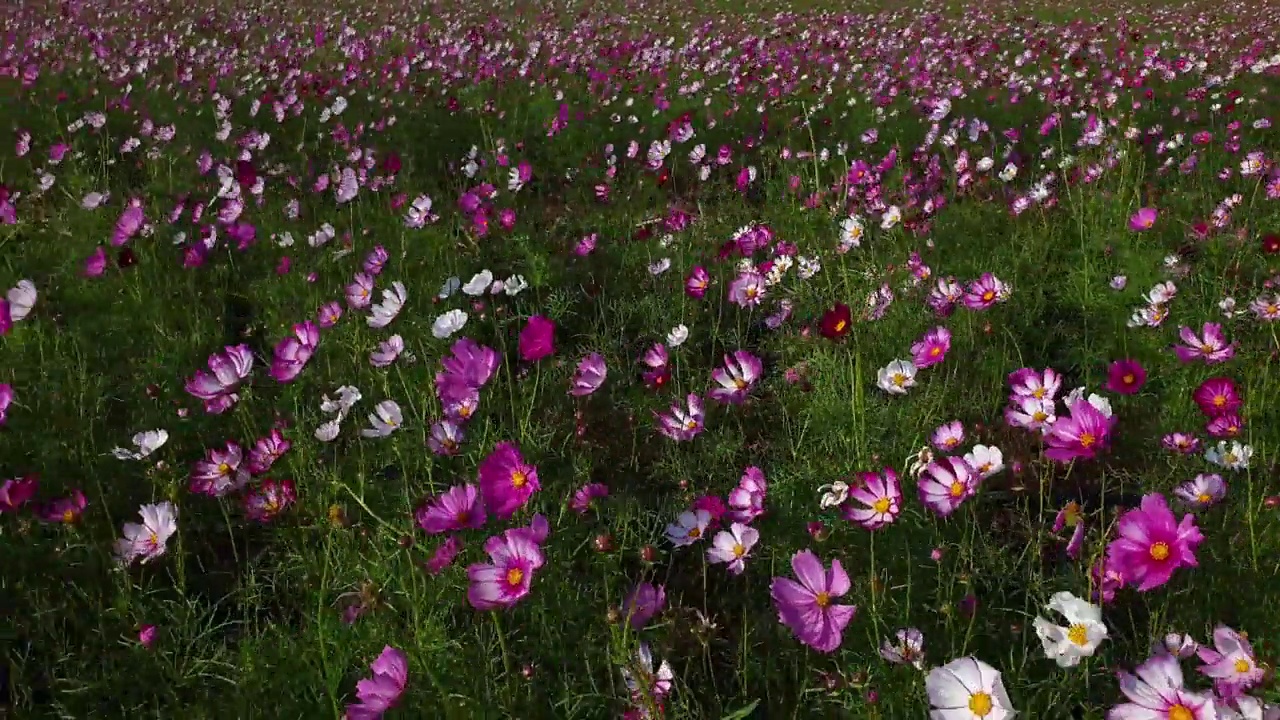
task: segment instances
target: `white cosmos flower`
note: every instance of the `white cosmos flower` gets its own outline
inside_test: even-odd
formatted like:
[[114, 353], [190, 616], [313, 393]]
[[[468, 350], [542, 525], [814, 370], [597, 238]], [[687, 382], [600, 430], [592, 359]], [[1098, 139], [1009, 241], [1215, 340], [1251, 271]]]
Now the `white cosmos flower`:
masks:
[[898, 359], [893, 361], [878, 371], [877, 384], [882, 390], [895, 395], [904, 395], [910, 387], [914, 387], [917, 368], [911, 361]]
[[136, 433], [131, 440], [137, 450], [133, 451], [122, 447], [116, 447], [111, 452], [112, 456], [120, 460], [140, 460], [150, 455], [164, 445], [170, 437], [165, 429], [157, 429]]
[[444, 339], [448, 338], [460, 330], [466, 324], [468, 317], [465, 311], [454, 309], [445, 312], [436, 318], [432, 326], [432, 333], [435, 338], [440, 339]]
[[334, 419], [326, 422], [317, 427], [314, 433], [314, 437], [321, 442], [331, 442], [336, 438], [340, 430], [340, 423], [338, 419]]
[[1040, 638], [1047, 658], [1054, 660], [1061, 668], [1073, 667], [1079, 664], [1082, 658], [1092, 656], [1099, 644], [1108, 637], [1108, 628], [1103, 624], [1100, 608], [1067, 592], [1057, 592], [1051, 598], [1045, 609], [1059, 613], [1067, 622], [1068, 626], [1060, 626], [1038, 615], [1033, 623], [1036, 634]]
[[361, 430], [362, 437], [373, 438], [386, 437], [401, 427], [403, 423], [403, 416], [400, 408], [394, 400], [383, 400], [376, 405], [373, 413], [368, 416], [371, 427]]
[[1225, 441], [1219, 441], [1216, 446], [1208, 448], [1205, 454], [1206, 460], [1211, 463], [1232, 470], [1247, 469], [1254, 451], [1252, 447], [1233, 440], [1230, 445]]
[[679, 324], [673, 328], [666, 336], [668, 347], [677, 347], [683, 344], [689, 338], [689, 329], [683, 324]]
[[329, 414], [337, 413], [340, 419], [344, 418], [350, 410], [362, 397], [360, 392], [355, 386], [341, 386], [335, 391], [338, 396], [337, 400], [332, 400], [326, 395], [322, 397], [321, 411]]
[[469, 296], [475, 297], [485, 294], [489, 289], [494, 279], [493, 273], [486, 268], [473, 276], [467, 283], [462, 286], [462, 292]]
[[1004, 469], [1002, 451], [997, 447], [978, 444], [963, 456], [966, 462], [985, 479], [997, 474]]
[[18, 322], [27, 317], [35, 303], [38, 295], [35, 285], [31, 280], [23, 279], [13, 288], [8, 291], [6, 296], [9, 304], [10, 316], [13, 322]]
[[508, 296], [515, 296], [529, 287], [525, 279], [522, 275], [514, 275], [506, 280], [503, 284], [505, 292]]
[[972, 657], [963, 657], [929, 671], [925, 681], [928, 698], [933, 709], [930, 715], [931, 720], [1007, 720], [1016, 714], [1001, 679], [1001, 674], [989, 665]]
[[670, 258], [663, 258], [650, 264], [648, 268], [651, 275], [659, 275], [665, 272], [670, 268], [671, 264]]
[[405, 347], [402, 337], [397, 334], [380, 343], [377, 349], [370, 354], [370, 364], [374, 367], [386, 367], [392, 364], [400, 355], [404, 351]]
[[446, 299], [453, 295], [459, 288], [461, 284], [459, 278], [455, 276], [451, 276], [445, 281], [437, 295], [438, 298], [442, 300]]
[[819, 492], [823, 493], [820, 502], [820, 507], [824, 509], [841, 505], [847, 500], [849, 489], [847, 483], [840, 481], [836, 481], [828, 485], [819, 486]]
[[375, 328], [383, 328], [390, 324], [398, 315], [407, 299], [406, 288], [402, 282], [394, 281], [391, 288], [383, 288], [382, 293], [382, 301], [371, 306], [371, 313], [366, 319], [368, 326]]

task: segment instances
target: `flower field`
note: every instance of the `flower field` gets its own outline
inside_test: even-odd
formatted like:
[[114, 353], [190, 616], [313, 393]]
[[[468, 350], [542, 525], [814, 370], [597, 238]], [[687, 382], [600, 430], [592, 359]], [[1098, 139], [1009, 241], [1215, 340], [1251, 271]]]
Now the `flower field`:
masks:
[[834, 3], [701, 5], [664, 0], [528, 3], [231, 0], [206, 9], [160, 0], [5, 3], [0, 70], [0, 718], [475, 718], [1280, 720], [1280, 288], [1280, 7], [1270, 3]]

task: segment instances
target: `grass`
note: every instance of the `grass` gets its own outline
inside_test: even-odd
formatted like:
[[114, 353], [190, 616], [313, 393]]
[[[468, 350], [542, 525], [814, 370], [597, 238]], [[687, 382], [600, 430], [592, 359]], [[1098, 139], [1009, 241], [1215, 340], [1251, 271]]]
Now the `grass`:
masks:
[[[1039, 19], [1013, 6], [878, 11], [840, 17], [805, 7], [791, 20], [750, 4], [734, 14], [669, 4], [629, 7], [583, 4], [512, 16], [456, 5], [228, 3], [193, 19], [175, 5], [90, 3], [46, 31], [54, 41], [15, 52], [42, 70], [28, 91], [7, 77], [0, 125], [30, 133], [31, 153], [0, 148], [0, 182], [19, 193], [16, 224], [0, 225], [0, 286], [30, 278], [40, 293], [33, 312], [0, 339], [0, 379], [15, 391], [0, 437], [0, 477], [40, 476], [37, 498], [0, 516], [0, 717], [311, 718], [341, 714], [384, 644], [407, 653], [410, 683], [391, 717], [598, 719], [632, 707], [621, 673], [643, 641], [675, 674], [664, 715], [674, 718], [921, 718], [928, 707], [923, 673], [879, 659], [879, 642], [903, 626], [923, 629], [930, 665], [973, 654], [999, 669], [1023, 718], [1099, 718], [1122, 698], [1112, 671], [1136, 666], [1167, 631], [1189, 632], [1204, 643], [1218, 623], [1247, 631], [1262, 663], [1280, 653], [1280, 521], [1273, 506], [1280, 436], [1276, 327], [1246, 314], [1224, 321], [1217, 303], [1232, 295], [1243, 309], [1280, 267], [1259, 242], [1280, 226], [1280, 207], [1256, 178], [1216, 176], [1256, 149], [1275, 159], [1275, 131], [1250, 124], [1277, 114], [1267, 75], [1242, 72], [1188, 100], [1277, 21], [1261, 2], [1210, 15], [1189, 5], [1151, 9], [1139, 30], [1116, 25], [1124, 5], [1046, 7]], [[1195, 515], [1206, 538], [1192, 567], [1151, 593], [1124, 589], [1103, 611], [1111, 636], [1083, 666], [1064, 671], [1045, 658], [1031, 623], [1054, 591], [1089, 596], [1089, 571], [1120, 511], [1211, 469], [1203, 459], [1163, 451], [1160, 437], [1175, 430], [1204, 433], [1191, 390], [1212, 374], [1241, 383], [1251, 468], [1225, 474], [1226, 500]], [[1119, 422], [1109, 453], [1066, 465], [1044, 459], [1038, 438], [1004, 424], [1009, 372], [1052, 366], [1073, 386], [1110, 395]], [[475, 482], [477, 466], [499, 441], [512, 441], [537, 469], [542, 487], [513, 520], [462, 532], [463, 555], [437, 577], [422, 568], [441, 540], [415, 527], [414, 510], [456, 483]], [[727, 495], [749, 465], [769, 478], [760, 540], [740, 577], [664, 540], [664, 528], [699, 495]], [[834, 655], [806, 650], [778, 620], [767, 589], [804, 547], [847, 568], [858, 612]], [[267, 475], [296, 482], [297, 502], [267, 524], [247, 519], [239, 493], [216, 499], [189, 492], [188, 474], [207, 449], [234, 440], [247, 448], [276, 426], [293, 445]], [[394, 324], [374, 330], [349, 309], [293, 383], [268, 375], [274, 345], [342, 291], [375, 245], [390, 254], [377, 288], [403, 281], [409, 297]], [[1008, 467], [945, 521], [920, 505], [905, 466], [936, 426], [956, 418], [973, 441], [1002, 447]], [[477, 612], [466, 601], [466, 564], [483, 561], [482, 542], [537, 513], [553, 528], [529, 596], [507, 612]], [[456, 457], [434, 456], [425, 441], [441, 410], [432, 381], [452, 340], [465, 335], [504, 353]], [[218, 177], [195, 172], [200, 152], [231, 169], [248, 132], [270, 132], [270, 144], [250, 154], [266, 188], [239, 220], [254, 225], [257, 242], [240, 251], [226, 237], [199, 267], [183, 268], [184, 252], [216, 221]], [[716, 255], [739, 227], [762, 224], [823, 266], [809, 281], [792, 272], [754, 311], [727, 301], [735, 264]], [[723, 356], [742, 348], [762, 358], [766, 372], [742, 407], [707, 402], [706, 431], [687, 444], [661, 437], [653, 416], [690, 392], [704, 393]], [[871, 213], [863, 246], [837, 254], [843, 180], [854, 157], [875, 164], [896, 146], [902, 154], [883, 182], [888, 199], [925, 227], [880, 229]], [[1085, 108], [1103, 72], [1137, 72], [1143, 44], [1167, 40], [1166, 58], [1215, 51], [1210, 68], [1121, 90], [1102, 118], [1118, 120], [1101, 148], [1076, 148]], [[885, 466], [904, 474], [904, 510], [894, 525], [872, 534], [819, 507], [820, 485]], [[991, 132], [911, 156], [929, 129], [911, 86], [915, 56], [967, 88], [946, 119], [981, 117]], [[1014, 288], [1008, 303], [936, 318], [903, 268], [915, 250], [939, 277], [994, 274]], [[255, 368], [232, 410], [212, 416], [182, 386], [211, 353], [244, 342], [255, 352]], [[1033, 92], [1010, 102], [1009, 77], [1057, 64], [1082, 35], [1099, 47], [1068, 80], [1062, 127], [1043, 137], [1036, 129], [1053, 108]], [[142, 504], [167, 500], [179, 506], [178, 530], [161, 558], [122, 569], [111, 547]], [[878, 390], [875, 373], [937, 324], [953, 332], [951, 353], [902, 398]], [[393, 186], [340, 204], [312, 184], [331, 167], [355, 166], [355, 148], [402, 161]], [[1239, 352], [1224, 366], [1179, 363], [1169, 349], [1180, 327], [1221, 320]], [[652, 46], [653, 34], [690, 40], [700, 70], [654, 50], [641, 62], [666, 69], [665, 109], [652, 116], [657, 77], [612, 55], [627, 40]], [[83, 260], [108, 240], [127, 200], [141, 199], [149, 226], [97, 279], [82, 276]], [[528, 280], [527, 291], [483, 300], [435, 297], [451, 275], [465, 281], [483, 269]], [[457, 198], [487, 180], [517, 221], [478, 238]], [[639, 633], [617, 618], [621, 599], [641, 580], [665, 585], [668, 606]], [[638, 357], [682, 323], [690, 338], [671, 352], [672, 381], [656, 392], [641, 383]], [[683, 112], [693, 113], [696, 138], [671, 150], [665, 184], [642, 166], [647, 148]], [[333, 443], [317, 442], [321, 398], [347, 384], [364, 394]], [[1161, 328], [1126, 327], [1144, 292], [1172, 276], [1179, 291]], [[556, 321], [554, 356], [523, 363], [516, 336], [536, 313]], [[1071, 500], [1083, 505], [1089, 529], [1081, 560], [1067, 558], [1053, 518]], [[106, 70], [143, 56], [138, 47], [177, 45], [115, 84], [88, 59], [94, 44], [79, 28], [99, 30]], [[578, 359], [601, 352], [609, 377], [589, 398], [565, 394]], [[404, 428], [384, 439], [360, 438], [365, 416], [384, 398], [400, 403]], [[1136, 358], [1150, 377], [1135, 396], [1103, 391], [1110, 362]], [[145, 461], [117, 461], [109, 451], [150, 428], [168, 429], [170, 441]], [[78, 488], [89, 502], [76, 524], [40, 523], [35, 509]], [[685, 156], [694, 144], [733, 147], [732, 161], [701, 183]], [[1243, 196], [1227, 227], [1201, 242], [1187, 231], [1234, 192]], [[1055, 169], [1054, 205], [1012, 214], [1008, 202]], [[533, 180], [516, 194], [492, 165], [498, 147], [533, 166]], [[818, 318], [839, 301], [855, 309], [853, 329], [836, 343], [818, 335]], [[623, 74], [608, 106], [566, 56]], [[57, 6], [5, 9], [19, 40], [33, 39]], [[430, 196], [440, 221], [411, 230], [395, 194]], [[996, 161], [983, 180], [961, 190], [954, 167], [959, 150]], [[947, 205], [929, 219], [905, 204], [912, 183], [932, 183]], [[584, 516], [568, 508], [573, 491], [587, 483], [607, 483], [610, 495]], [[1056, 161], [1069, 153], [1078, 167], [1112, 165], [1095, 182], [1064, 182]], [[407, 350], [390, 368], [371, 368], [367, 355], [394, 332]], [[435, 317], [457, 307], [471, 318], [451, 341], [432, 337]], [[297, 93], [305, 110], [278, 123], [267, 100], [255, 116], [250, 103]], [[869, 295], [887, 282], [896, 298], [879, 320], [857, 318]], [[218, 139], [209, 79], [231, 103], [231, 138]], [[705, 265], [714, 283], [701, 301], [682, 290], [692, 267]], [[1141, 206], [1160, 208], [1151, 231], [1130, 232], [1128, 218]], [[777, 297], [792, 302], [791, 317], [776, 330], [763, 323]], [[692, 220], [672, 235], [645, 223], [678, 211]], [[470, 180], [459, 169], [473, 145], [490, 166]], [[971, 62], [999, 80], [983, 84], [956, 58], [968, 35]], [[525, 38], [542, 31], [542, 49], [518, 76]], [[738, 63], [736, 96], [708, 57]], [[142, 134], [143, 119], [177, 130], [171, 143]], [[674, 91], [704, 76], [712, 103]], [[1180, 163], [1195, 149], [1196, 170], [1157, 172], [1167, 156]], [[102, 129], [67, 127], [90, 111], [106, 113]], [[992, 177], [1012, 155], [1022, 171], [1007, 185]], [[734, 188], [735, 173], [750, 164], [758, 174], [747, 193]], [[339, 237], [315, 249], [306, 240], [325, 222]], [[383, 67], [397, 57], [416, 65], [403, 81]], [[337, 95], [350, 101], [340, 118], [319, 119]], [[99, 210], [80, 206], [89, 191], [111, 193]], [[781, 29], [755, 52], [744, 37]], [[600, 238], [593, 254], [572, 251], [591, 232]], [[46, 162], [56, 142], [71, 146], [63, 163]], [[513, 40], [511, 49], [486, 48], [475, 37]], [[1209, 108], [1243, 92], [1233, 114]], [[569, 126], [547, 136], [563, 102]], [[137, 641], [146, 625], [158, 630], [149, 650]], [[186, 197], [187, 214], [171, 223], [167, 213]], [[794, 87], [768, 74], [793, 66]], [[201, 222], [190, 219], [194, 202], [211, 203]], [[817, 519], [828, 529], [820, 542], [806, 530]], [[327, 27], [324, 47], [313, 48], [314, 26]], [[830, 79], [829, 97], [805, 88]], [[1157, 153], [1178, 132], [1185, 145]], [[900, 84], [891, 99], [880, 71]], [[502, 80], [470, 80], [493, 67]]]

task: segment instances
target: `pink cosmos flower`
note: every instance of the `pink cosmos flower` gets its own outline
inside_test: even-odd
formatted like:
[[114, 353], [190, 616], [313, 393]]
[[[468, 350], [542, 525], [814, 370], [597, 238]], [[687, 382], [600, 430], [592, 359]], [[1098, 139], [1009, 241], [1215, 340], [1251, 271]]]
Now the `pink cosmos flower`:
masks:
[[719, 402], [738, 405], [744, 401], [752, 388], [763, 373], [763, 365], [759, 358], [745, 350], [739, 350], [730, 355], [724, 356], [724, 366], [713, 371], [712, 379], [715, 384], [707, 395]]
[[311, 358], [319, 342], [319, 329], [313, 322], [307, 321], [293, 326], [293, 335], [283, 339], [275, 346], [273, 362], [269, 373], [280, 383], [288, 383], [296, 378]]
[[843, 517], [867, 530], [874, 531], [893, 523], [901, 510], [901, 490], [898, 477], [894, 469], [885, 467], [881, 473], [869, 472], [858, 473], [856, 485], [849, 488], [848, 499], [862, 505], [858, 507], [847, 501], [843, 508]]
[[141, 230], [144, 220], [144, 213], [139, 199], [133, 197], [116, 222], [110, 241], [112, 246], [119, 247], [125, 244]]
[[387, 340], [380, 342], [378, 348], [373, 351], [368, 358], [371, 366], [380, 368], [389, 366], [395, 362], [395, 361], [405, 349], [403, 338], [399, 334], [389, 337]]
[[82, 491], [75, 489], [69, 495], [52, 501], [43, 505], [37, 513], [42, 522], [50, 523], [71, 524], [79, 520], [87, 506], [87, 500]]
[[1132, 231], [1139, 232], [1145, 231], [1152, 228], [1158, 216], [1158, 212], [1155, 208], [1145, 207], [1140, 209], [1129, 219], [1129, 227]]
[[123, 565], [129, 565], [138, 560], [144, 564], [164, 554], [168, 540], [177, 529], [177, 508], [171, 503], [166, 501], [158, 504], [143, 505], [138, 509], [143, 524], [127, 523], [123, 526], [123, 537], [116, 541], [114, 548], [117, 557]]
[[[483, 388], [493, 376], [501, 362], [501, 354], [495, 350], [464, 337], [454, 342], [450, 350], [450, 355], [441, 360], [445, 373], [461, 379], [466, 386], [477, 390]], [[437, 388], [442, 384], [441, 375], [437, 374], [436, 378]]]
[[279, 428], [273, 428], [269, 435], [258, 439], [250, 450], [248, 461], [248, 471], [254, 475], [262, 475], [269, 471], [275, 462], [292, 448], [292, 443], [284, 438]]
[[738, 485], [728, 494], [728, 516], [731, 521], [748, 525], [763, 513], [763, 505], [767, 490], [767, 482], [763, 471], [756, 467], [752, 466], [745, 469]]
[[242, 344], [235, 346], [227, 346], [222, 353], [216, 353], [209, 356], [208, 361], [209, 373], [199, 370], [185, 383], [185, 391], [204, 402], [205, 411], [210, 414], [220, 414], [234, 405], [239, 398], [235, 391], [244, 379], [248, 377], [253, 365], [253, 355], [248, 345]]
[[407, 684], [407, 658], [403, 652], [388, 645], [384, 647], [380, 655], [370, 666], [371, 676], [358, 682], [356, 688], [357, 702], [346, 706], [345, 720], [378, 720], [400, 700]]
[[678, 442], [690, 441], [703, 431], [705, 414], [702, 399], [698, 394], [690, 393], [686, 398], [686, 407], [673, 403], [668, 414], [654, 413], [658, 422], [658, 429], [661, 434]]
[[774, 577], [771, 584], [771, 597], [779, 615], [779, 621], [788, 627], [802, 643], [820, 652], [833, 653], [842, 643], [842, 632], [856, 613], [856, 605], [833, 604], [833, 600], [846, 594], [851, 588], [850, 580], [837, 559], [833, 559], [830, 570], [826, 570], [819, 559], [808, 549], [793, 554], [791, 565], [798, 582], [782, 577]]
[[734, 575], [741, 574], [745, 568], [745, 561], [754, 545], [758, 542], [759, 532], [751, 527], [735, 522], [730, 525], [729, 529], [718, 532], [713, 540], [712, 547], [707, 550], [707, 560], [714, 564], [727, 563], [727, 570]]
[[1235, 383], [1232, 379], [1225, 377], [1214, 377], [1205, 380], [1194, 390], [1192, 396], [1202, 413], [1210, 418], [1228, 414], [1235, 413], [1243, 404]]
[[453, 563], [463, 547], [462, 541], [456, 535], [447, 537], [434, 551], [431, 556], [424, 564], [424, 569], [432, 576], [437, 575]]
[[1217, 720], [1212, 698], [1186, 690], [1183, 686], [1184, 681], [1182, 671], [1175, 656], [1158, 652], [1135, 670], [1137, 675], [1119, 671], [1120, 689], [1130, 702], [1113, 707], [1108, 713], [1107, 720]]
[[450, 418], [446, 418], [432, 424], [427, 441], [428, 446], [436, 455], [447, 456], [457, 454], [464, 439], [465, 435], [462, 425]]
[[656, 585], [641, 581], [624, 599], [621, 607], [622, 615], [628, 619], [634, 631], [642, 631], [651, 618], [662, 611], [665, 606], [665, 589], [663, 585]]
[[946, 517], [953, 513], [966, 499], [976, 495], [979, 478], [963, 458], [953, 456], [939, 458], [928, 464], [917, 484], [919, 496], [923, 504], [940, 517]]
[[1199, 669], [1201, 673], [1214, 680], [1214, 688], [1222, 699], [1232, 701], [1263, 680], [1266, 671], [1256, 661], [1251, 645], [1241, 634], [1229, 627], [1220, 625], [1213, 633], [1214, 649], [1200, 647], [1197, 654], [1204, 664]]
[[1070, 462], [1078, 458], [1091, 459], [1107, 447], [1112, 429], [1117, 419], [1105, 414], [1088, 401], [1081, 399], [1073, 402], [1069, 407], [1069, 415], [1058, 418], [1047, 430], [1044, 436], [1045, 442], [1049, 446], [1045, 451], [1045, 456], [1058, 462]]
[[1068, 525], [1074, 529], [1066, 547], [1066, 555], [1073, 560], [1078, 558], [1083, 546], [1086, 526], [1082, 510], [1078, 503], [1073, 501], [1068, 503], [1057, 513], [1052, 529], [1053, 533], [1061, 533]]
[[7, 422], [8, 410], [13, 401], [14, 393], [11, 385], [4, 383], [0, 383], [0, 426], [2, 426]]
[[1107, 565], [1115, 568], [1128, 582], [1135, 583], [1141, 593], [1168, 583], [1174, 571], [1183, 566], [1198, 566], [1194, 552], [1204, 538], [1196, 526], [1194, 516], [1188, 513], [1177, 523], [1162, 494], [1152, 493], [1144, 496], [1139, 509], [1128, 511], [1121, 516], [1117, 525], [1119, 537], [1107, 545], [1106, 552]]
[[1211, 437], [1219, 439], [1238, 437], [1241, 432], [1244, 424], [1243, 419], [1238, 415], [1231, 413], [1217, 416], [1210, 419], [1206, 425], [1206, 431]]
[[962, 303], [971, 310], [983, 310], [989, 308], [995, 304], [1003, 301], [1008, 291], [1007, 287], [992, 273], [983, 273], [978, 279], [970, 282], [966, 288]]
[[552, 320], [540, 315], [535, 315], [529, 318], [519, 337], [519, 350], [521, 358], [526, 362], [536, 362], [555, 353], [554, 338], [555, 324]]
[[759, 305], [765, 297], [766, 291], [765, 278], [757, 272], [748, 271], [741, 273], [730, 285], [728, 295], [730, 301], [742, 307], [753, 307]]
[[705, 295], [710, 285], [710, 277], [706, 270], [701, 266], [695, 266], [690, 273], [685, 283], [685, 291], [688, 296], [697, 299], [702, 299]]
[[504, 441], [496, 444], [494, 451], [482, 460], [478, 468], [478, 482], [485, 506], [499, 519], [508, 518], [527, 503], [533, 494], [540, 486], [536, 468], [525, 463], [517, 447], [512, 443]]
[[1197, 509], [1206, 509], [1218, 503], [1225, 497], [1227, 490], [1227, 484], [1220, 474], [1213, 473], [1209, 474], [1201, 473], [1191, 480], [1178, 486], [1174, 491], [1175, 495], [1189, 505]]
[[156, 626], [148, 624], [140, 627], [138, 634], [138, 643], [147, 649], [151, 649], [155, 643], [157, 632]]
[[1163, 447], [1170, 451], [1185, 455], [1197, 454], [1200, 450], [1202, 446], [1201, 440], [1195, 436], [1180, 432], [1174, 432], [1165, 435], [1162, 439], [1161, 443]]
[[420, 507], [415, 514], [415, 519], [418, 525], [429, 534], [436, 534], [469, 528], [474, 529], [482, 527], [487, 519], [478, 488], [473, 484], [453, 486], [454, 487]]
[[509, 529], [500, 536], [489, 537], [483, 548], [490, 558], [491, 562], [471, 564], [467, 570], [469, 580], [468, 601], [477, 610], [493, 610], [512, 607], [529, 593], [534, 574], [545, 562], [544, 555], [531, 533], [524, 529]]
[[603, 356], [599, 353], [591, 353], [583, 358], [578, 364], [574, 375], [571, 381], [570, 395], [577, 397], [587, 396], [593, 393], [603, 385], [607, 375], [607, 367]]
[[639, 361], [650, 369], [643, 373], [642, 379], [647, 387], [655, 389], [665, 385], [670, 379], [670, 371], [668, 366], [669, 356], [666, 347], [661, 343], [656, 343], [648, 349]]
[[938, 326], [928, 331], [915, 343], [910, 347], [913, 357], [913, 361], [917, 368], [925, 368], [942, 362], [949, 351], [951, 344], [951, 333], [946, 327]]
[[296, 489], [293, 480], [289, 479], [278, 481], [274, 479], [266, 479], [254, 489], [245, 496], [245, 510], [248, 517], [257, 522], [266, 523], [271, 521], [295, 502], [296, 498]]
[[335, 301], [331, 301], [321, 306], [317, 312], [316, 324], [321, 328], [330, 328], [334, 326], [342, 316], [343, 312], [341, 305]]
[[607, 485], [600, 483], [591, 483], [583, 486], [576, 491], [570, 501], [570, 508], [580, 514], [585, 514], [590, 508], [596, 499], [600, 499], [608, 496], [609, 490]]
[[957, 419], [935, 429], [931, 436], [930, 442], [941, 452], [952, 452], [964, 441], [965, 435], [963, 426]]
[[1030, 368], [1023, 368], [1009, 374], [1008, 379], [1011, 389], [1011, 398], [1031, 398], [1039, 400], [1053, 400], [1061, 388], [1062, 378], [1053, 368], [1047, 368], [1041, 372]]
[[1198, 335], [1188, 327], [1182, 325], [1179, 329], [1179, 337], [1185, 345], [1175, 345], [1174, 350], [1179, 360], [1185, 364], [1197, 360], [1202, 360], [1209, 365], [1225, 362], [1235, 355], [1235, 345], [1227, 343], [1221, 325], [1217, 323], [1207, 322], [1202, 325], [1202, 333]]
[[0, 486], [0, 514], [7, 512], [14, 512], [29, 502], [35, 494], [38, 488], [38, 477], [34, 475], [29, 475], [24, 477], [5, 480]]
[[216, 497], [222, 497], [245, 486], [251, 478], [247, 468], [242, 468], [243, 451], [239, 445], [233, 441], [227, 441], [223, 449], [209, 448], [206, 452], [205, 458], [195, 463], [189, 477], [189, 488], [191, 492]]
[[1145, 370], [1139, 361], [1129, 359], [1115, 360], [1109, 367], [1107, 389], [1112, 392], [1129, 395], [1137, 393], [1144, 385], [1147, 375]]
[[372, 292], [374, 288], [374, 281], [373, 276], [367, 273], [362, 272], [355, 275], [352, 282], [345, 289], [345, 295], [348, 306], [354, 310], [364, 309], [372, 303]]
[[376, 246], [366, 257], [362, 265], [362, 270], [366, 273], [372, 276], [377, 276], [381, 274], [389, 258], [388, 254], [384, 247], [380, 246]]

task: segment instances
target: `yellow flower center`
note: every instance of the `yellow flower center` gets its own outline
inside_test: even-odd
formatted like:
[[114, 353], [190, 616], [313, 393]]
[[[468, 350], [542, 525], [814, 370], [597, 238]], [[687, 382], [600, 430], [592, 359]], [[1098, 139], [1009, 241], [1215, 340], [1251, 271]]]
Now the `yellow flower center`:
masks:
[[828, 607], [831, 601], [830, 595], [826, 592], [819, 592], [815, 597], [815, 602], [820, 608], [824, 608]]
[[158, 547], [159, 543], [159, 538], [155, 532], [150, 532], [148, 538], [148, 543], [152, 548]]
[[930, 355], [934, 357], [941, 355], [942, 351], [942, 347], [936, 346], [930, 350]]
[[220, 475], [228, 475], [231, 469], [229, 465], [225, 463], [220, 463], [217, 467], [217, 473]]
[[1048, 419], [1048, 415], [1039, 409], [1032, 415], [1032, 419], [1037, 422], [1042, 422]]
[[514, 586], [519, 586], [522, 582], [524, 578], [524, 571], [518, 568], [511, 568], [506, 575], [506, 580], [509, 585]]
[[1081, 446], [1087, 449], [1097, 442], [1095, 436], [1091, 433], [1086, 432], [1081, 435], [1079, 441]]
[[839, 320], [834, 326], [834, 330], [837, 332], [843, 331], [847, 326], [847, 322], [843, 320]]
[[62, 522], [68, 524], [73, 522], [75, 518], [75, 511], [70, 509], [63, 511], [61, 516]]
[[459, 407], [458, 412], [459, 416], [464, 419], [469, 418], [472, 413], [472, 409], [467, 405], [463, 405]]
[[744, 292], [745, 297], [748, 299], [753, 299], [758, 295], [758, 290], [754, 287], [748, 287]]
[[892, 381], [894, 385], [900, 387], [904, 386], [907, 380], [906, 374], [899, 373], [895, 373], [892, 377]]
[[732, 553], [735, 558], [740, 558], [746, 554], [747, 548], [740, 543], [738, 543], [733, 546]]
[[701, 536], [701, 531], [698, 527], [693, 527], [688, 530], [687, 537], [696, 539]]
[[1185, 706], [1181, 704], [1176, 704], [1168, 709], [1168, 720], [1194, 720], [1195, 717], [1193, 712]]
[[1156, 542], [1150, 547], [1149, 554], [1152, 559], [1158, 561], [1164, 561], [1170, 556], [1170, 549], [1167, 543], [1163, 542]]
[[958, 481], [954, 481], [950, 484], [949, 492], [952, 497], [960, 497], [964, 494], [966, 489], [964, 484]]
[[685, 422], [685, 428], [691, 431], [696, 430], [698, 426], [697, 421], [691, 418]]
[[1199, 503], [1203, 504], [1207, 504], [1211, 502], [1212, 498], [1210, 494], [1205, 492], [1201, 492], [1196, 498]]
[[1122, 382], [1127, 385], [1135, 383], [1135, 375], [1131, 374], [1125, 374], [1122, 378]]
[[1068, 629], [1067, 638], [1072, 644], [1082, 647], [1086, 645], [1088, 641], [1088, 637], [1087, 628], [1081, 624], [1074, 624]]
[[1251, 663], [1246, 658], [1241, 658], [1234, 661], [1233, 668], [1236, 672], [1241, 674], [1249, 672], [1252, 668]]
[[886, 497], [881, 497], [875, 501], [872, 507], [878, 513], [882, 514], [888, 512], [891, 506], [891, 500]]
[[1044, 387], [1041, 387], [1036, 389], [1032, 392], [1032, 396], [1037, 399], [1044, 399], [1047, 391]]
[[1217, 407], [1224, 407], [1228, 399], [1223, 395], [1215, 395], [1212, 401], [1212, 404]]
[[990, 302], [994, 299], [995, 295], [994, 291], [988, 290], [982, 294], [982, 300], [986, 302]]
[[747, 382], [740, 378], [734, 379], [734, 383], [737, 389], [742, 390], [747, 387]]
[[975, 715], [979, 717], [984, 717], [991, 713], [993, 709], [993, 702], [991, 696], [985, 692], [980, 691], [971, 695], [968, 705], [970, 711]]
[[511, 475], [511, 485], [516, 488], [521, 488], [526, 485], [528, 479], [526, 473], [516, 470]]
[[1203, 353], [1208, 354], [1213, 353], [1215, 349], [1213, 345], [1207, 344], [1202, 344], [1201, 348], [1200, 348]]

